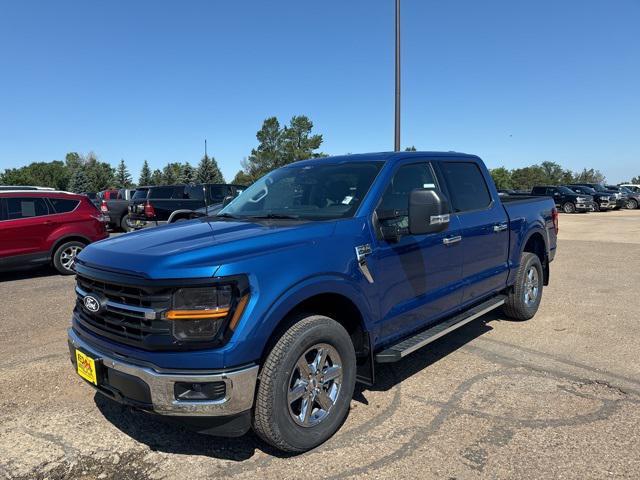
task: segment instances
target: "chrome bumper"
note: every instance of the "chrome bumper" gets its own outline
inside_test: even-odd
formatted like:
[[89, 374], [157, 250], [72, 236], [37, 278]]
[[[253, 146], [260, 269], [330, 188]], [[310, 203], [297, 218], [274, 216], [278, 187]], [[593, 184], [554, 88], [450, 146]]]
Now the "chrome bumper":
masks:
[[[100, 359], [105, 367], [139, 378], [149, 386], [153, 412], [163, 415], [184, 416], [223, 416], [236, 414], [252, 408], [258, 371], [258, 366], [253, 366], [239, 370], [209, 374], [202, 374], [197, 371], [175, 374], [158, 372], [150, 368], [132, 364], [112, 357], [92, 347], [83, 340], [70, 328], [68, 332], [68, 338], [71, 345], [84, 351], [96, 359]], [[177, 382], [193, 382], [197, 383], [214, 382], [224, 382], [226, 386], [226, 393], [224, 399], [209, 401], [192, 401], [176, 400], [173, 386]]]

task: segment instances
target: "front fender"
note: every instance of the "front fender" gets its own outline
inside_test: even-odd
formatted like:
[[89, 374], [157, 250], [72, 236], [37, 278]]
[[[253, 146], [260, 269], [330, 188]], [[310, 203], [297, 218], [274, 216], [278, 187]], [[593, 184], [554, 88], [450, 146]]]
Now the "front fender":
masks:
[[262, 315], [256, 315], [256, 305], [249, 305], [246, 314], [241, 322], [232, 339], [235, 348], [226, 348], [225, 363], [231, 365], [246, 363], [250, 357], [252, 361], [259, 361], [273, 335], [289, 313], [299, 304], [312, 297], [322, 294], [338, 294], [350, 300], [360, 312], [363, 320], [363, 329], [368, 332], [373, 324], [373, 312], [368, 298], [357, 283], [350, 276], [339, 274], [323, 274], [309, 277], [288, 287], [263, 311]]
[[181, 210], [177, 210], [171, 213], [167, 221], [167, 223], [172, 223], [176, 220], [175, 219], [181, 216], [187, 214], [190, 218], [190, 215], [196, 213], [192, 210], [188, 209], [183, 209]]

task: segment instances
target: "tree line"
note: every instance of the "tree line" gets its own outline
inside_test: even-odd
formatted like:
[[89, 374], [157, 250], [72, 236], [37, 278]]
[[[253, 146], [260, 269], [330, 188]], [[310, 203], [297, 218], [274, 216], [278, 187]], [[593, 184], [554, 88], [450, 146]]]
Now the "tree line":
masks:
[[[83, 155], [76, 152], [69, 152], [63, 161], [35, 162], [23, 167], [6, 169], [0, 175], [0, 185], [32, 185], [43, 186], [80, 193], [100, 191], [111, 188], [129, 188], [134, 186], [200, 183], [226, 183], [214, 157], [205, 154], [196, 165], [186, 162], [170, 162], [161, 169], [152, 169], [145, 159], [136, 183], [123, 158], [114, 168], [110, 163], [101, 161], [93, 151]], [[269, 171], [294, 161], [327, 156], [319, 150], [324, 136], [313, 132], [313, 123], [307, 116], [299, 115], [291, 118], [288, 124], [282, 125], [275, 116], [266, 119], [256, 134], [257, 145], [240, 163], [241, 167], [231, 183], [249, 185]], [[605, 181], [605, 177], [600, 171], [586, 168], [579, 172], [568, 170], [556, 163], [548, 161], [522, 168], [510, 169], [502, 167], [489, 170], [499, 189], [529, 190], [535, 185], [554, 185], [579, 182], [600, 183]], [[640, 183], [640, 176], [633, 178], [630, 183]], [[415, 151], [416, 147], [410, 146], [405, 151]]]
[[504, 167], [489, 169], [493, 179], [498, 189], [531, 190], [534, 185], [559, 185], [575, 183], [605, 183], [606, 177], [598, 170], [590, 168], [584, 168], [582, 171], [576, 172], [564, 168], [556, 162], [547, 161], [522, 168], [508, 169]]

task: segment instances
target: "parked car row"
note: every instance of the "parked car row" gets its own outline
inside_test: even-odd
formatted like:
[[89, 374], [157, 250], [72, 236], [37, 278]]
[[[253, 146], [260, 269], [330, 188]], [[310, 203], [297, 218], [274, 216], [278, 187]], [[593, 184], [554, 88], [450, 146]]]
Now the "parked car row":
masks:
[[500, 195], [505, 196], [547, 196], [553, 198], [557, 207], [564, 213], [576, 213], [581, 212], [617, 210], [622, 208], [635, 209], [640, 206], [640, 190], [634, 191], [623, 185], [617, 186], [592, 183], [577, 183], [565, 185], [546, 185], [534, 186], [531, 192], [508, 190], [501, 190]]

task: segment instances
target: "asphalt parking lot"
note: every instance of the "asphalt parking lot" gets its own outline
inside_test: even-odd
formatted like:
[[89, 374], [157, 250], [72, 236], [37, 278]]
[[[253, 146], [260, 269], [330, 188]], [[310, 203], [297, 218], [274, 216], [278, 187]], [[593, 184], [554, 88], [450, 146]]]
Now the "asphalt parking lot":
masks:
[[0, 275], [0, 476], [25, 479], [58, 478], [88, 479], [205, 478], [444, 478], [453, 479], [488, 478], [640, 478], [640, 299], [640, 210], [561, 216], [558, 252], [538, 315], [528, 322], [510, 322], [499, 312], [485, 316], [398, 363], [380, 367], [375, 387], [357, 390], [347, 422], [334, 438], [315, 450], [296, 457], [281, 456], [251, 434], [239, 439], [220, 439], [198, 435], [122, 407], [98, 396], [73, 372], [68, 357], [66, 330], [74, 301], [74, 280], [46, 270]]

